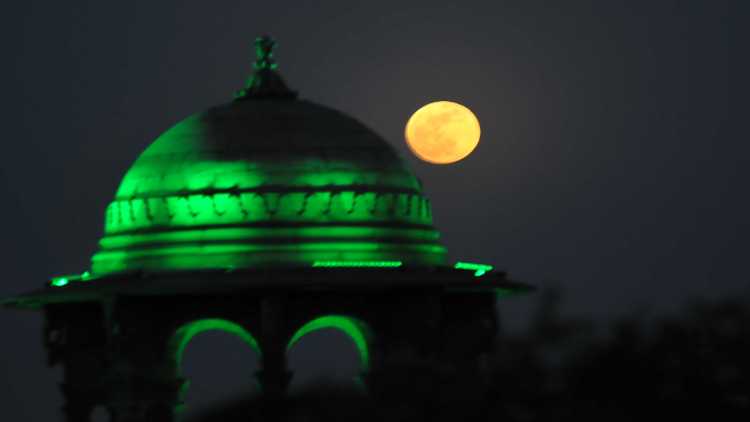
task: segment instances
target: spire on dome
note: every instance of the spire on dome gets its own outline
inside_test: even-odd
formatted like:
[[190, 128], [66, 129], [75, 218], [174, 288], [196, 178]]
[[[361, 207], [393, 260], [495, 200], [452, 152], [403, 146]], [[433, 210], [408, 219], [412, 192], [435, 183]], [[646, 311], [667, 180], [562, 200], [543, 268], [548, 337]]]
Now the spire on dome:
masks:
[[239, 100], [257, 98], [296, 98], [297, 93], [288, 88], [282, 78], [276, 70], [278, 66], [275, 62], [273, 56], [273, 51], [276, 45], [276, 41], [268, 35], [257, 37], [254, 43], [255, 45], [256, 60], [253, 73], [248, 80], [245, 88], [235, 93], [235, 100]]

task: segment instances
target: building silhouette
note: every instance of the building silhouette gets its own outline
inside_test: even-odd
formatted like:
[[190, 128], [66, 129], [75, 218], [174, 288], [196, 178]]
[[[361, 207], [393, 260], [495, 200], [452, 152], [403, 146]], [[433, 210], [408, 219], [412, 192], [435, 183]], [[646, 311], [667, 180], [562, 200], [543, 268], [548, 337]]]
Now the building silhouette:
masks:
[[372, 394], [387, 394], [389, 378], [410, 363], [438, 368], [446, 377], [480, 373], [483, 355], [489, 354], [497, 328], [495, 297], [527, 289], [486, 265], [447, 262], [446, 251], [432, 222], [430, 201], [422, 193], [421, 184], [380, 136], [342, 112], [297, 98], [278, 73], [272, 56], [274, 42], [266, 36], [255, 40], [257, 60], [251, 79], [232, 102], [192, 115], [159, 136], [130, 167], [106, 211], [104, 234], [87, 273], [55, 277], [44, 288], [3, 300], [4, 306], [43, 310], [45, 317], [44, 339], [50, 365], [63, 366], [64, 421], [87, 422], [94, 407], [104, 406], [116, 422], [176, 420], [188, 381], [181, 376], [181, 354], [193, 336], [208, 330], [222, 330], [239, 336], [260, 355], [262, 369], [256, 374], [265, 399], [282, 398], [293, 374], [287, 369], [286, 352], [306, 333], [331, 327], [348, 334], [360, 353], [362, 385]]

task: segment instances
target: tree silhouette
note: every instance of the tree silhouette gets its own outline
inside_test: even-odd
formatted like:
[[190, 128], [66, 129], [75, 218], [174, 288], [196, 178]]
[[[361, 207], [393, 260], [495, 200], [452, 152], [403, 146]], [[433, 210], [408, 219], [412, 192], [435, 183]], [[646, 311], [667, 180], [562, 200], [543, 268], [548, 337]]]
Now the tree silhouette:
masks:
[[647, 321], [637, 316], [617, 320], [598, 333], [594, 321], [562, 317], [560, 310], [562, 295], [558, 289], [549, 289], [538, 294], [539, 306], [527, 331], [516, 334], [502, 334], [488, 366], [487, 384], [481, 388], [478, 380], [458, 374], [447, 375], [438, 368], [419, 362], [394, 369], [388, 396], [368, 397], [358, 392], [321, 385], [277, 403], [266, 403], [259, 399], [241, 399], [213, 409], [194, 421], [199, 422], [242, 420], [337, 421], [429, 421], [493, 421], [582, 420], [596, 418], [612, 421], [650, 420], [656, 418], [710, 418], [714, 420], [740, 420], [750, 414], [750, 301], [744, 296], [715, 302], [699, 301], [685, 307], [680, 314]]

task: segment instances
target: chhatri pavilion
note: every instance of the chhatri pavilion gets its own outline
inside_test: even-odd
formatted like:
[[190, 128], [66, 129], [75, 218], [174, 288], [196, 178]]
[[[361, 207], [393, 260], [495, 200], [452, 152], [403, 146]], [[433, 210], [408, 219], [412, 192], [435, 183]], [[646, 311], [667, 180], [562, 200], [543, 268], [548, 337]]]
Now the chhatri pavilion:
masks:
[[347, 334], [359, 350], [362, 383], [373, 395], [382, 392], [384, 376], [406, 362], [438, 365], [451, 371], [469, 373], [481, 371], [482, 357], [490, 353], [498, 327], [496, 296], [527, 290], [525, 285], [511, 281], [488, 265], [449, 262], [420, 182], [384, 139], [356, 119], [331, 108], [300, 99], [284, 82], [272, 57], [274, 41], [264, 36], [256, 41], [257, 63], [246, 87], [230, 102], [192, 115], [160, 135], [137, 159], [125, 175], [104, 215], [104, 232], [86, 273], [54, 277], [43, 288], [1, 301], [4, 306], [44, 311], [46, 323], [44, 337], [50, 364], [64, 366], [65, 421], [88, 421], [93, 408], [105, 406], [114, 422], [171, 421], [178, 416], [187, 382], [181, 375], [182, 352], [195, 335], [208, 330], [223, 330], [240, 336], [260, 357], [261, 369], [256, 375], [265, 397], [283, 396], [292, 376], [286, 361], [286, 353], [305, 333], [331, 327]]

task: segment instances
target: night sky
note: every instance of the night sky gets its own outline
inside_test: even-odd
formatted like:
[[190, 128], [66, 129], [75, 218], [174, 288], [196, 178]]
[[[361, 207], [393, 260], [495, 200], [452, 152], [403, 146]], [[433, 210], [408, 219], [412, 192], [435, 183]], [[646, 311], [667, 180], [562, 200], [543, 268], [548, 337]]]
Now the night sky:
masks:
[[[26, 1], [3, 5], [1, 23], [3, 56], [1, 197], [3, 276], [0, 295], [6, 296], [39, 287], [52, 275], [85, 271], [103, 228], [104, 211], [125, 171], [141, 151], [162, 132], [190, 114], [230, 100], [252, 70], [254, 37], [269, 32], [280, 42], [275, 55], [287, 83], [304, 98], [347, 112], [378, 132], [399, 150], [422, 181], [433, 204], [434, 218], [453, 259], [490, 263], [519, 279], [541, 287], [559, 285], [565, 290], [566, 311], [606, 320], [636, 310], [670, 313], [693, 297], [717, 297], [746, 293], [750, 203], [746, 187], [750, 174], [747, 126], [739, 121], [739, 65], [748, 62], [736, 32], [742, 13], [729, 1], [688, 1], [488, 2], [481, 4], [438, 0], [427, 2], [292, 2], [152, 1], [146, 2]], [[40, 314], [0, 310], [0, 328], [5, 332], [0, 363], [0, 406], [9, 421], [53, 421], [61, 401], [57, 385], [63, 372], [44, 367]], [[437, 166], [416, 161], [403, 142], [403, 128], [412, 111], [433, 100], [452, 100], [472, 108], [482, 124], [482, 138], [476, 152], [455, 165]], [[238, 341], [208, 334], [188, 350], [186, 372], [196, 374], [195, 390], [218, 396], [249, 380], [231, 365], [254, 370]], [[292, 358], [294, 367], [354, 373], [356, 355], [346, 339], [317, 332]], [[508, 319], [523, 322], [534, 302], [530, 298], [501, 303]], [[339, 345], [345, 350], [340, 355], [322, 350]], [[216, 387], [226, 377], [227, 390]]]

